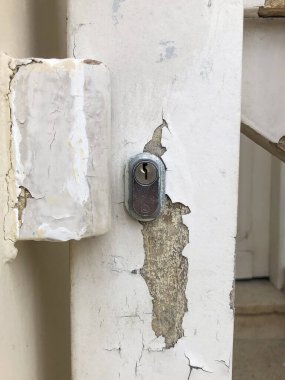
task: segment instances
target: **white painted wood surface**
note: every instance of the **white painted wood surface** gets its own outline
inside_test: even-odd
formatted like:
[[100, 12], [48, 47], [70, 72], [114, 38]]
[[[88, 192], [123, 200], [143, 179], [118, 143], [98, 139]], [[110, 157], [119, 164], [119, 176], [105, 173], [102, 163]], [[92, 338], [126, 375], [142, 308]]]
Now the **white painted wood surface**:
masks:
[[110, 146], [110, 89], [109, 72], [104, 65], [94, 61], [77, 61], [73, 59], [59, 60], [16, 60], [10, 59], [9, 66], [11, 75], [9, 99], [11, 112], [11, 168], [9, 176], [10, 192], [16, 195], [16, 200], [11, 201], [11, 213], [15, 213], [16, 238], [20, 240], [51, 240], [64, 241], [102, 234], [110, 229], [110, 173], [109, 168]]
[[[72, 371], [74, 380], [152, 379], [156, 380], [215, 379], [220, 380], [231, 379], [233, 326], [232, 293], [237, 210], [237, 187], [240, 126], [240, 96], [243, 1], [190, 1], [184, 0], [151, 2], [141, 1], [81, 1], [69, 0], [68, 31], [69, 53], [77, 58], [92, 57], [103, 61], [110, 67], [112, 82], [112, 140], [113, 144], [112, 175], [112, 231], [104, 236], [71, 244], [71, 308], [72, 330]], [[144, 266], [145, 255], [141, 224], [129, 217], [124, 208], [123, 172], [127, 159], [141, 152], [156, 128], [162, 124], [163, 118], [169, 127], [163, 129], [163, 145], [168, 149], [163, 157], [167, 167], [167, 193], [173, 202], [179, 202], [191, 209], [191, 214], [182, 218], [189, 231], [190, 241], [182, 255], [188, 259], [188, 281], [185, 293], [188, 301], [188, 310], [183, 319], [183, 335], [172, 348], [166, 349], [163, 336], [156, 336], [152, 327], [153, 317], [152, 297], [140, 270]], [[166, 231], [164, 245], [168, 244]]]

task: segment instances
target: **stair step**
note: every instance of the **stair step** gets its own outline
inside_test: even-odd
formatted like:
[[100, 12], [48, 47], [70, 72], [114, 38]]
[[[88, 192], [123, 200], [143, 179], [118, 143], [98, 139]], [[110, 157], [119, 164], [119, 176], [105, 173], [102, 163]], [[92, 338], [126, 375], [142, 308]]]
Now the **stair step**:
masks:
[[249, 281], [239, 281], [236, 283], [235, 298], [235, 339], [285, 339], [285, 296], [283, 292], [276, 290], [270, 282], [266, 280], [253, 280]]
[[275, 289], [273, 285], [267, 280], [252, 280], [248, 281], [236, 281], [235, 298], [235, 315], [250, 315], [269, 314], [276, 313], [285, 314], [285, 294], [282, 292]]

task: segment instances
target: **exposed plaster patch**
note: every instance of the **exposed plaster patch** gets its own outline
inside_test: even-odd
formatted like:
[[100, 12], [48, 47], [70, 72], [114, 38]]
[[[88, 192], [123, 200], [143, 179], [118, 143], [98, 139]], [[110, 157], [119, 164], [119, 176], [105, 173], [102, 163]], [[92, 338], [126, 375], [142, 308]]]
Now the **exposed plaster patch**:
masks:
[[99, 60], [90, 59], [86, 59], [83, 61], [85, 64], [94, 65], [99, 65], [103, 62], [97, 61]]
[[[15, 60], [10, 59], [8, 62], [8, 68], [11, 73], [9, 77], [8, 90], [6, 96], [7, 100], [7, 104], [9, 108], [9, 118], [8, 122], [9, 134], [9, 144], [8, 149], [9, 163], [5, 178], [7, 194], [7, 211], [4, 217], [3, 225], [4, 239], [9, 241], [15, 245], [17, 232], [16, 231], [16, 224], [14, 220], [16, 221], [14, 210], [17, 200], [16, 195], [14, 190], [15, 186], [15, 180], [14, 159], [14, 151], [12, 135], [12, 120], [11, 97], [11, 89], [13, 81], [20, 68], [36, 62], [36, 60], [32, 59], [28, 59], [19, 63]], [[10, 255], [7, 259], [7, 261], [16, 257], [17, 249], [14, 247], [10, 253]]]
[[231, 290], [229, 295], [230, 303], [229, 301], [230, 309], [234, 311], [235, 294], [235, 281], [233, 281], [232, 286], [232, 290]]
[[20, 193], [18, 197], [18, 201], [16, 205], [15, 206], [17, 207], [18, 211], [18, 216], [19, 226], [20, 228], [23, 222], [23, 213], [27, 205], [27, 201], [29, 198], [33, 198], [31, 194], [28, 189], [22, 186], [20, 186]]
[[[143, 267], [140, 272], [146, 283], [153, 300], [153, 313], [152, 327], [157, 337], [162, 336], [165, 340], [165, 348], [170, 348], [174, 346], [180, 338], [184, 336], [182, 324], [184, 315], [188, 310], [186, 294], [186, 289], [188, 277], [188, 259], [182, 254], [183, 250], [189, 242], [189, 231], [187, 227], [183, 222], [183, 216], [190, 213], [189, 207], [179, 203], [173, 203], [167, 195], [166, 198], [165, 207], [161, 216], [155, 220], [150, 222], [142, 222], [143, 228], [142, 232], [144, 241], [145, 259]], [[166, 148], [161, 145], [162, 129], [168, 125], [164, 119], [163, 122], [154, 132], [152, 139], [144, 146], [144, 151], [154, 154], [160, 157], [166, 152]]]
[[166, 147], [163, 147], [161, 143], [162, 137], [162, 131], [164, 127], [168, 128], [168, 126], [165, 120], [163, 118], [163, 121], [161, 125], [155, 129], [152, 138], [145, 146], [143, 151], [146, 152], [153, 154], [161, 158], [161, 157], [166, 151]]
[[[9, 90], [7, 94], [7, 102], [9, 106], [9, 127], [10, 131], [9, 144], [9, 167], [5, 178], [7, 187], [8, 201], [8, 207], [7, 212], [4, 218], [4, 239], [11, 240], [14, 244], [16, 241], [16, 232], [13, 238], [7, 236], [6, 229], [6, 220], [11, 211], [12, 210], [19, 205], [18, 212], [18, 219], [21, 226], [22, 222], [22, 216], [23, 210], [26, 206], [26, 202], [22, 199], [25, 197], [29, 197], [27, 194], [29, 193], [27, 189], [21, 187], [21, 192], [18, 198], [18, 203], [16, 203], [16, 196], [13, 196], [14, 194], [13, 190], [15, 182], [15, 173], [13, 161], [14, 153], [13, 141], [12, 134], [13, 133], [12, 128], [13, 127], [12, 118], [11, 98], [12, 86], [13, 81], [16, 75], [22, 66], [26, 66], [31, 64], [40, 63], [42, 62], [39, 60], [32, 59], [28, 59], [19, 63], [15, 60], [10, 60], [8, 63], [8, 67], [11, 71], [11, 74], [9, 78]], [[23, 189], [27, 190], [26, 191], [24, 196]], [[24, 208], [22, 206], [25, 204]]]
[[230, 297], [229, 295], [230, 300], [229, 305], [230, 305], [230, 309], [233, 310], [234, 310], [234, 290], [232, 289], [230, 293]]

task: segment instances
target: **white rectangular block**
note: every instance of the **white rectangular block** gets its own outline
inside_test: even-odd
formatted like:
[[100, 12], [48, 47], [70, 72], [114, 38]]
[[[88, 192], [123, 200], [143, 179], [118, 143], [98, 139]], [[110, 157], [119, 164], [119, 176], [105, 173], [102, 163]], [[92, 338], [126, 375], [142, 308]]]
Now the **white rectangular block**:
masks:
[[110, 223], [110, 197], [109, 174], [110, 139], [110, 86], [108, 69], [98, 61], [69, 59], [63, 60], [46, 60], [30, 59], [28, 60], [11, 60], [10, 67], [12, 71], [9, 99], [11, 112], [12, 162], [17, 200], [14, 209], [17, 219], [17, 238], [21, 240], [51, 240], [64, 241], [102, 234], [108, 231]]

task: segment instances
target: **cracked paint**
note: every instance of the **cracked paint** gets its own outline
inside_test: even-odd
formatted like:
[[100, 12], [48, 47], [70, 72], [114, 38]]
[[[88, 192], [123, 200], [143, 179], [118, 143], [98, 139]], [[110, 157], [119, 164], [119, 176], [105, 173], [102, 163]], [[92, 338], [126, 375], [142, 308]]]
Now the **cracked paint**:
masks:
[[189, 372], [187, 379], [188, 380], [190, 379], [192, 374], [193, 370], [202, 371], [206, 373], [213, 373], [210, 371], [206, 370], [202, 367], [191, 365], [191, 363], [190, 359], [186, 354], [185, 356], [188, 362]]
[[[187, 380], [190, 369], [184, 353], [190, 358], [192, 369], [191, 379], [213, 378], [228, 380], [230, 375], [225, 366], [215, 362], [215, 358], [227, 361], [231, 353], [233, 315], [229, 305], [229, 295], [232, 287], [236, 204], [240, 108], [240, 74], [242, 31], [242, 2], [211, 2], [212, 6], [207, 8], [208, 0], [197, 2], [192, 6], [183, 0], [174, 7], [170, 1], [162, 2], [155, 7], [142, 1], [136, 5], [129, 1], [122, 2], [117, 15], [124, 15], [118, 24], [114, 25], [112, 2], [93, 1], [82, 7], [82, 2], [73, 1], [69, 14], [69, 52], [71, 56], [75, 32], [77, 45], [76, 56], [89, 57], [99, 52], [105, 57], [112, 72], [114, 89], [113, 139], [116, 149], [112, 156], [113, 226], [110, 233], [101, 238], [72, 243], [71, 264], [71, 296], [74, 307], [71, 312], [74, 337], [72, 356], [75, 363], [73, 370], [74, 379], [81, 379], [83, 366], [87, 377], [97, 378], [98, 371], [107, 379], [172, 379]], [[167, 221], [148, 229], [149, 223], [141, 224], [129, 217], [122, 203], [124, 195], [123, 170], [127, 159], [142, 151], [145, 144], [145, 150], [162, 157], [167, 167], [166, 194], [170, 197], [166, 210]], [[163, 237], [165, 246], [172, 245], [173, 260], [177, 270], [181, 256], [182, 280], [179, 284], [176, 273], [163, 272], [161, 267], [172, 249], [157, 246]], [[157, 63], [165, 47], [159, 41], [174, 41], [178, 57]], [[199, 74], [206, 60], [213, 65], [209, 76], [205, 79]], [[93, 22], [92, 27], [77, 29], [72, 27], [87, 20]], [[182, 236], [183, 244], [170, 241], [177, 230]], [[161, 123], [161, 109], [170, 129], [163, 121], [164, 127], [156, 129]], [[106, 350], [121, 347], [121, 354]], [[228, 137], [228, 149], [224, 149], [224, 135]], [[163, 129], [162, 143], [151, 134], [161, 135]], [[190, 212], [187, 206], [191, 206], [192, 214], [182, 215], [182, 211]], [[167, 285], [164, 275], [174, 278]], [[179, 295], [177, 301], [167, 291]], [[89, 324], [82, 323], [86, 318], [93, 321]], [[176, 201], [181, 207], [173, 210]], [[192, 241], [188, 245], [189, 232]], [[112, 257], [120, 257], [115, 263]], [[220, 126], [218, 135], [215, 125]], [[218, 101], [222, 96], [226, 102]], [[170, 308], [175, 310], [167, 315]], [[98, 5], [102, 11], [98, 15]]]
[[[142, 232], [144, 241], [145, 259], [143, 267], [140, 272], [147, 284], [152, 297], [153, 311], [152, 327], [157, 337], [162, 336], [165, 340], [165, 348], [172, 348], [184, 334], [182, 324], [184, 315], [188, 310], [186, 294], [186, 289], [188, 277], [188, 259], [182, 254], [183, 250], [189, 242], [189, 231], [187, 227], [183, 222], [183, 216], [190, 213], [189, 207], [179, 203], [173, 203], [167, 195], [166, 197], [165, 207], [161, 216], [150, 222], [142, 222], [143, 228]], [[166, 152], [166, 148], [161, 145], [162, 129], [168, 125], [164, 119], [163, 122], [154, 132], [152, 139], [145, 145], [144, 152], [148, 152], [156, 155], [160, 157]]]
[[[9, 166], [5, 177], [6, 189], [8, 195], [7, 210], [4, 219], [5, 238], [14, 242], [18, 240], [54, 240], [63, 241], [101, 234], [109, 229], [110, 217], [110, 199], [108, 161], [110, 114], [110, 104], [109, 93], [110, 87], [108, 69], [98, 61], [93, 59], [79, 60], [65, 59], [67, 60], [13, 59], [8, 57], [6, 66], [9, 73], [7, 77], [8, 89], [5, 94], [9, 111]], [[95, 157], [100, 157], [100, 164], [105, 170], [99, 181]]]

